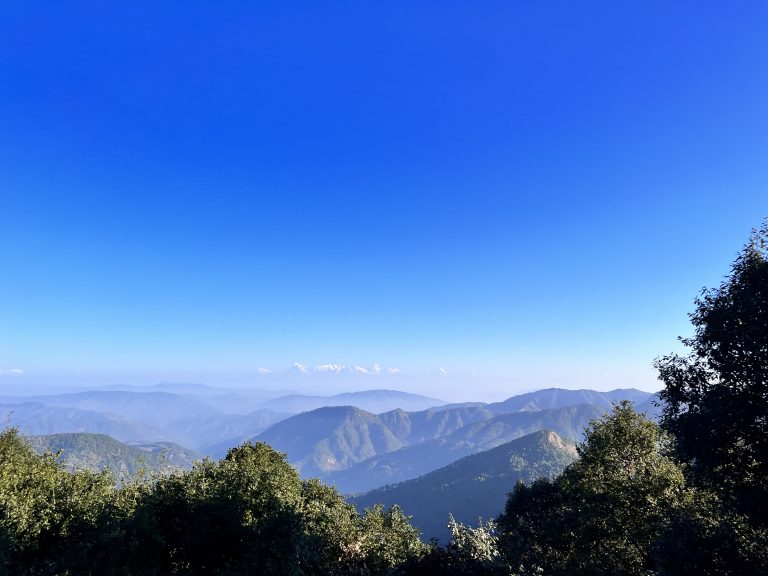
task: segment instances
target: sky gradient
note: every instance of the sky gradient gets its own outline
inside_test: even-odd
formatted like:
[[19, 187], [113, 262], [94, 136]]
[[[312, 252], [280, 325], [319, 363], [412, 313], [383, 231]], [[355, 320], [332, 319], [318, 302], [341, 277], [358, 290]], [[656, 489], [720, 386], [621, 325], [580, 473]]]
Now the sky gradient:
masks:
[[18, 1], [0, 7], [0, 388], [30, 383], [110, 384], [182, 379], [218, 384], [258, 382], [259, 369], [288, 370], [294, 363], [396, 368], [415, 376], [407, 386], [440, 396], [440, 368], [454, 375], [448, 396], [472, 398], [471, 378], [481, 379], [488, 397], [543, 386], [656, 389], [652, 358], [679, 348], [675, 337], [690, 333], [687, 316], [701, 287], [717, 285], [753, 227], [768, 215], [768, 6], [762, 2], [598, 2], [291, 2], [133, 2], [117, 7], [98, 2], [43, 3]]

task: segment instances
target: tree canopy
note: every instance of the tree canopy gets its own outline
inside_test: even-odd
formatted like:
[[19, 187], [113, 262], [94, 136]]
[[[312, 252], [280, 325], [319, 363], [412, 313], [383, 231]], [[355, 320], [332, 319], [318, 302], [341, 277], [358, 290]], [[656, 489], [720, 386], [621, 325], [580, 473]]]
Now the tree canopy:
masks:
[[703, 291], [695, 302], [695, 310], [689, 315], [695, 331], [693, 336], [680, 339], [689, 351], [687, 355], [670, 354], [655, 361], [659, 376], [665, 386], [660, 395], [662, 403], [661, 425], [674, 436], [677, 457], [685, 466], [690, 484], [697, 489], [698, 507], [689, 508], [684, 515], [676, 519], [677, 540], [666, 547], [677, 550], [687, 542], [688, 553], [699, 562], [701, 571], [719, 570], [726, 566], [768, 570], [768, 417], [768, 223], [767, 219], [752, 235], [734, 262], [729, 273], [718, 287]]

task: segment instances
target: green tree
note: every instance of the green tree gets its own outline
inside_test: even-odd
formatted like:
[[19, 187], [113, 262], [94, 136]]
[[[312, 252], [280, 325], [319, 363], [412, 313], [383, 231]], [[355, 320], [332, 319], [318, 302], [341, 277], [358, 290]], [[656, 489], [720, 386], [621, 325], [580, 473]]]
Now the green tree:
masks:
[[718, 288], [703, 291], [695, 301], [696, 309], [690, 316], [695, 332], [693, 337], [680, 339], [690, 351], [686, 356], [672, 354], [656, 360], [656, 366], [665, 388], [660, 394], [662, 402], [662, 426], [675, 436], [678, 457], [687, 464], [690, 478], [695, 485], [716, 491], [727, 506], [749, 516], [757, 525], [768, 526], [768, 219], [759, 230], [754, 230], [748, 243], [737, 257], [729, 274]]
[[545, 573], [566, 574], [587, 574], [638, 575], [654, 568], [653, 546], [666, 527], [672, 515], [685, 499], [684, 478], [681, 469], [665, 452], [668, 439], [657, 425], [636, 412], [630, 403], [622, 402], [603, 418], [592, 422], [587, 429], [585, 442], [578, 447], [580, 457], [554, 481], [540, 480], [529, 487], [519, 483], [509, 498], [504, 512], [498, 520], [502, 534], [502, 548], [512, 566], [521, 565], [524, 570], [543, 569]]
[[477, 528], [464, 525], [450, 516], [448, 526], [451, 532], [451, 542], [443, 547], [432, 541], [424, 554], [411, 558], [397, 568], [395, 574], [399, 576], [431, 576], [437, 574], [445, 576], [509, 576], [513, 574], [499, 550], [495, 524], [491, 521], [486, 523], [480, 522]]
[[356, 569], [360, 570], [365, 563], [361, 542], [360, 518], [354, 507], [346, 502], [336, 489], [323, 484], [317, 478], [302, 482], [302, 534], [301, 557], [302, 571], [306, 574], [328, 575], [352, 572]]
[[658, 544], [657, 553], [664, 572], [672, 574], [768, 574], [768, 219], [759, 230], [755, 230], [733, 264], [729, 274], [717, 288], [702, 291], [690, 316], [695, 331], [692, 337], [679, 339], [690, 351], [684, 356], [673, 354], [658, 359], [655, 363], [665, 387], [660, 394], [662, 405], [661, 425], [674, 435], [676, 454], [685, 467], [693, 495], [674, 519], [668, 533]]
[[365, 566], [372, 576], [385, 575], [397, 566], [413, 558], [421, 556], [427, 549], [419, 538], [419, 533], [410, 523], [409, 519], [397, 505], [385, 510], [382, 505], [376, 505], [365, 510], [360, 520], [360, 548], [365, 559]]
[[63, 470], [54, 454], [36, 454], [14, 428], [0, 432], [0, 565], [9, 573], [25, 574], [59, 572], [58, 566], [67, 564], [73, 567], [84, 567], [86, 556], [91, 553], [101, 531], [101, 520], [109, 513], [115, 492], [113, 476], [106, 472], [97, 474], [89, 472], [70, 473]]
[[246, 444], [231, 450], [221, 462], [205, 460], [186, 473], [157, 479], [139, 505], [130, 525], [131, 540], [137, 543], [135, 572], [151, 574], [230, 574], [251, 573], [288, 575], [299, 573], [299, 564], [301, 484], [297, 473], [282, 456], [264, 443]]

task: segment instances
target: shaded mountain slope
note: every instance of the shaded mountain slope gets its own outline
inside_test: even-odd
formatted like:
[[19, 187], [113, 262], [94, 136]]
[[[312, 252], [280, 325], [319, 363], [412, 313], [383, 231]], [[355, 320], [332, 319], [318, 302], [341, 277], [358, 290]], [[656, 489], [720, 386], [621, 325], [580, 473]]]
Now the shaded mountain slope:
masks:
[[489, 450], [465, 457], [449, 465], [415, 479], [377, 489], [349, 500], [360, 510], [380, 502], [386, 506], [398, 504], [407, 515], [413, 515], [412, 523], [421, 530], [424, 540], [435, 537], [447, 542], [450, 535], [447, 527], [449, 512], [461, 523], [476, 524], [479, 517], [487, 520], [500, 514], [503, 510], [507, 494], [511, 491], [517, 481], [530, 482], [542, 476], [551, 477], [558, 474], [576, 458], [575, 445], [563, 441], [555, 432], [544, 430], [525, 436]]
[[427, 410], [416, 412], [409, 412], [399, 409], [379, 414], [379, 418], [389, 427], [393, 434], [408, 444], [415, 444], [448, 435], [465, 426], [473, 423], [493, 418], [495, 414], [481, 407], [457, 407], [444, 410], [431, 408]]
[[330, 471], [343, 469], [377, 454], [386, 453], [404, 446], [404, 442], [396, 437], [376, 415], [351, 406], [325, 407], [291, 417], [276, 424], [257, 436], [255, 440], [266, 442], [276, 449], [287, 454], [288, 460], [305, 476], [322, 476]]

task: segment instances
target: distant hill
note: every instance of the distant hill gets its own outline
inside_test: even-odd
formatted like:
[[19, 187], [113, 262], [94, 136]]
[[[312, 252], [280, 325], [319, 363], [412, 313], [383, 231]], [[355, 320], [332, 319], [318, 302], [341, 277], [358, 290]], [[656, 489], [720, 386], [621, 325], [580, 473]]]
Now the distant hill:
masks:
[[412, 479], [437, 469], [466, 456], [491, 448], [543, 429], [553, 430], [563, 438], [579, 441], [583, 435], [583, 431], [590, 421], [603, 415], [606, 410], [597, 406], [584, 404], [557, 409], [534, 412], [519, 412], [499, 415], [493, 418], [466, 425], [446, 436], [405, 447], [395, 451], [377, 455], [347, 469], [331, 473], [324, 477], [326, 482], [333, 484], [343, 493], [351, 494], [364, 492], [384, 485]]
[[398, 449], [404, 445], [376, 415], [351, 406], [326, 407], [299, 414], [275, 424], [257, 436], [255, 440], [266, 442], [276, 449], [287, 454], [288, 459], [305, 477], [322, 476], [333, 470], [340, 470], [375, 455]]
[[0, 405], [0, 415], [13, 411], [11, 422], [27, 434], [46, 434], [62, 432], [87, 432], [107, 434], [122, 441], [173, 441], [202, 451], [212, 445], [224, 444], [228, 448], [234, 446], [266, 429], [271, 425], [289, 415], [266, 409], [260, 409], [244, 415], [223, 412], [216, 409], [223, 404], [237, 404], [239, 399], [227, 396], [219, 397], [187, 396], [165, 392], [141, 392], [117, 390], [99, 390], [37, 397], [34, 403]]
[[70, 407], [138, 420], [160, 428], [164, 427], [171, 421], [207, 413], [216, 413], [205, 401], [167, 392], [140, 392], [95, 390], [83, 392], [35, 397], [34, 401], [39, 402], [47, 406]]
[[194, 461], [202, 458], [199, 454], [173, 443], [163, 442], [149, 444], [133, 445], [122, 443], [106, 435], [86, 433], [63, 433], [59, 434], [25, 437], [33, 449], [40, 453], [48, 452], [55, 453], [61, 452], [60, 460], [64, 466], [72, 470], [85, 470], [98, 471], [109, 468], [117, 477], [134, 475], [142, 468], [156, 472], [191, 468]]
[[563, 441], [555, 432], [542, 430], [501, 445], [495, 448], [463, 458], [449, 465], [412, 480], [384, 487], [350, 499], [360, 511], [379, 502], [387, 506], [398, 504], [406, 514], [413, 516], [412, 523], [421, 530], [424, 540], [434, 537], [446, 542], [450, 536], [447, 525], [450, 512], [459, 522], [476, 525], [479, 517], [487, 520], [500, 514], [503, 510], [507, 495], [518, 480], [530, 482], [540, 477], [551, 477], [560, 473], [576, 456], [574, 444]]
[[106, 434], [122, 441], [140, 441], [148, 439], [161, 439], [167, 436], [160, 428], [118, 416], [105, 414], [89, 410], [67, 407], [46, 406], [38, 402], [23, 402], [16, 404], [0, 404], [0, 420], [2, 424], [17, 427], [23, 435], [42, 435], [66, 432], [86, 432]]
[[369, 390], [367, 391], [352, 392], [329, 396], [290, 395], [275, 398], [261, 404], [260, 407], [267, 408], [280, 412], [301, 413], [322, 407], [335, 406], [352, 406], [375, 414], [400, 408], [409, 411], [417, 411], [444, 404], [445, 402], [435, 398], [394, 390]]
[[486, 410], [498, 413], [505, 413], [523, 411], [535, 411], [559, 408], [581, 404], [592, 404], [608, 410], [613, 403], [623, 400], [630, 400], [638, 404], [648, 399], [653, 394], [635, 389], [618, 389], [607, 392], [600, 392], [592, 390], [573, 390], [550, 388], [514, 396], [504, 401], [485, 405]]
[[239, 445], [248, 439], [264, 431], [274, 424], [292, 416], [287, 413], [281, 413], [268, 409], [260, 409], [246, 415], [212, 414], [206, 414], [174, 422], [173, 427], [177, 435], [188, 440], [189, 445], [194, 446], [202, 453], [216, 458], [223, 457], [228, 449]]

